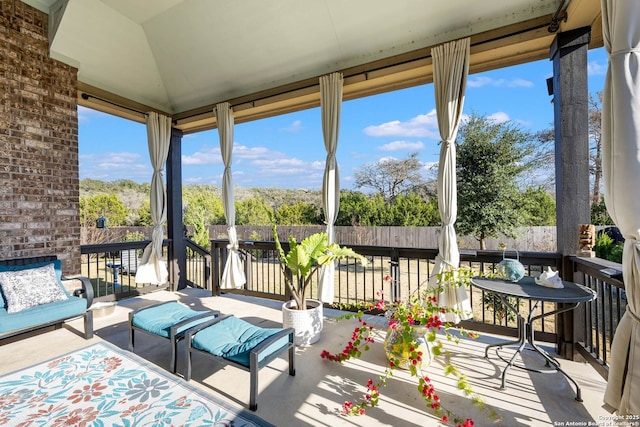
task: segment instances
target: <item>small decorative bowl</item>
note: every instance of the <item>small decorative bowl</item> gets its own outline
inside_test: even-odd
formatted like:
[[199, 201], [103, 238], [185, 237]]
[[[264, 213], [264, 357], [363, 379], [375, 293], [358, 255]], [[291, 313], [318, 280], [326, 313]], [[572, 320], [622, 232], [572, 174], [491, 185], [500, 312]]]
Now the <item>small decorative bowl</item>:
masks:
[[525, 273], [525, 269], [522, 263], [515, 259], [504, 259], [497, 265], [497, 270], [500, 275], [504, 277], [508, 280], [512, 282], [517, 282], [524, 277]]

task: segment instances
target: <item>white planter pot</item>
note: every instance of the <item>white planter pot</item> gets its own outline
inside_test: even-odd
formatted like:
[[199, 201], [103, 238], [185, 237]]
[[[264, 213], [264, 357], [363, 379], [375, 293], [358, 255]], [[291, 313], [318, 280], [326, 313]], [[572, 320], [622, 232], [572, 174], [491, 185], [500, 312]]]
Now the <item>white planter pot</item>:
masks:
[[294, 343], [298, 346], [309, 346], [319, 340], [321, 332], [323, 328], [323, 305], [319, 300], [307, 299], [307, 310], [295, 310], [296, 304], [293, 300], [285, 302], [282, 307], [283, 319], [283, 328], [291, 327], [295, 329]]

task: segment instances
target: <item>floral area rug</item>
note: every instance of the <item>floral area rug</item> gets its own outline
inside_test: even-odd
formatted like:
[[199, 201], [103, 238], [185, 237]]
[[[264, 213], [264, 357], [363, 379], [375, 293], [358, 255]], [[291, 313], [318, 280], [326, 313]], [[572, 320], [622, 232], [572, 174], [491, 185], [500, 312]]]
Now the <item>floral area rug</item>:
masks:
[[274, 427], [253, 414], [233, 406], [190, 385], [181, 378], [168, 373], [134, 354], [122, 350], [108, 343], [102, 342], [40, 364], [0, 377], [0, 425], [15, 426], [120, 426], [124, 427], [143, 426], [205, 426]]

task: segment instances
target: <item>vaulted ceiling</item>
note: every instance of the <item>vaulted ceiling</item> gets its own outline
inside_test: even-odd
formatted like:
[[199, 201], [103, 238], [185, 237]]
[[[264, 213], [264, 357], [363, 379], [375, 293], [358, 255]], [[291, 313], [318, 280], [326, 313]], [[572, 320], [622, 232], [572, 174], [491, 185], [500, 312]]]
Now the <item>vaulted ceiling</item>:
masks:
[[218, 102], [228, 101], [233, 105], [237, 123], [319, 105], [318, 76], [337, 71], [343, 72], [345, 79], [344, 98], [349, 99], [430, 82], [432, 78], [430, 48], [438, 44], [467, 36], [471, 37], [471, 73], [547, 58], [555, 33], [548, 28], [556, 16], [561, 31], [592, 25], [592, 47], [602, 45], [600, 0], [399, 0], [109, 0], [21, 0], [50, 14], [50, 56], [78, 68], [79, 103], [138, 121], [143, 121], [143, 115], [134, 111], [156, 110], [172, 116], [177, 127], [188, 133], [216, 126], [212, 108]]

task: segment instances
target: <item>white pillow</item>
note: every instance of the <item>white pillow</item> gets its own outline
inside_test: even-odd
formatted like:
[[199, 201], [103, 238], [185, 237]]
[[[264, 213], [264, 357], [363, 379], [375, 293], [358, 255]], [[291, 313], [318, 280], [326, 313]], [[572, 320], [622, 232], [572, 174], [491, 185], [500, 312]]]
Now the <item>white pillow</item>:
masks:
[[23, 270], [0, 272], [0, 285], [7, 302], [7, 313], [13, 313], [18, 312], [38, 305], [58, 301], [67, 300], [67, 296], [58, 284], [53, 263], [40, 267], [27, 269]]

